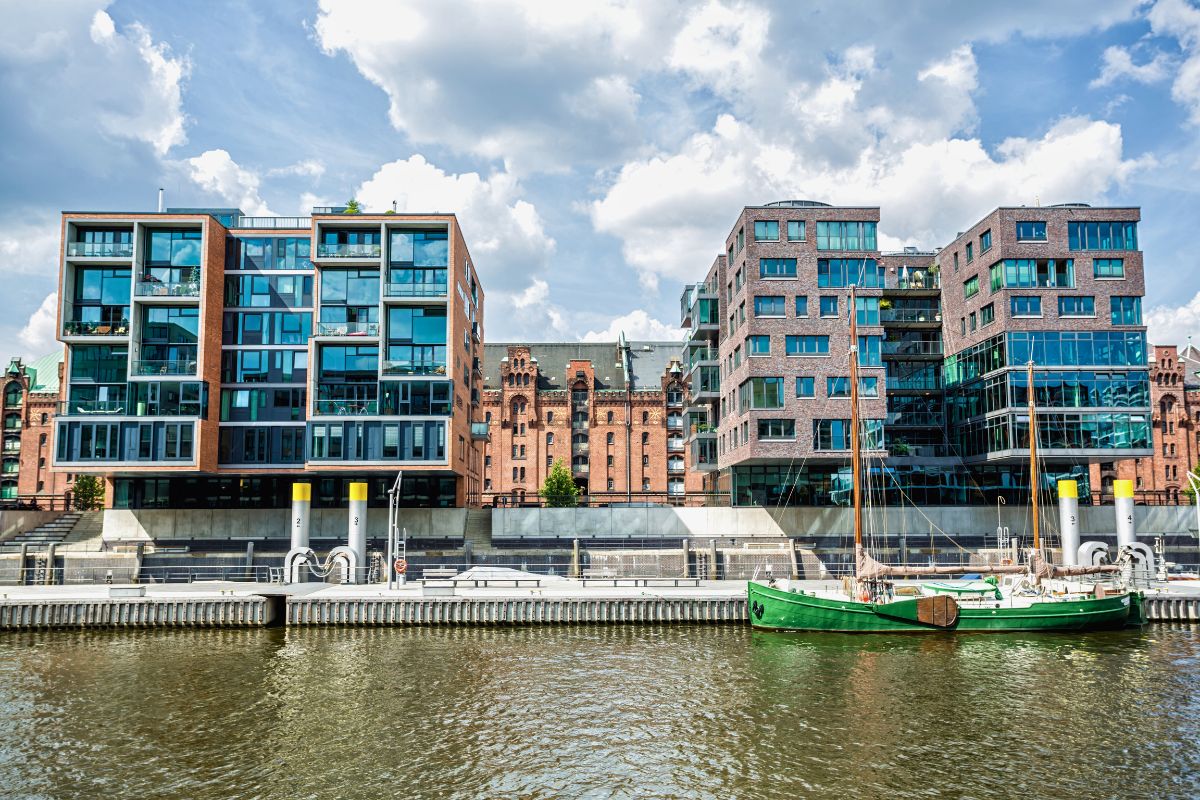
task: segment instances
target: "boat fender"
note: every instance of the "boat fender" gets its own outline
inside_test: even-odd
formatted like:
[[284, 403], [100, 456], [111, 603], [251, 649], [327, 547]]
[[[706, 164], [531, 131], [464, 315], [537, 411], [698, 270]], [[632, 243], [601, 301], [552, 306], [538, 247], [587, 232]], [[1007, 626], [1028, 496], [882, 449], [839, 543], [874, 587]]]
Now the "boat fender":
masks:
[[859, 596], [858, 598], [860, 602], [866, 603], [870, 602], [870, 596], [868, 591], [864, 588], [859, 592]]

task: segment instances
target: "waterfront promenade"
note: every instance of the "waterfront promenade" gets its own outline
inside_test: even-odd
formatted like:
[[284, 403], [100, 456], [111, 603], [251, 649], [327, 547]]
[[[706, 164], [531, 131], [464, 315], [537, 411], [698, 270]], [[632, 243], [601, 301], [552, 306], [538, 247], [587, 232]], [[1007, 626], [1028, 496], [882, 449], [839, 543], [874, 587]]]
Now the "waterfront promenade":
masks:
[[[201, 582], [186, 584], [31, 586], [4, 587], [0, 594], [0, 630], [97, 627], [237, 627], [331, 625], [488, 625], [657, 623], [744, 624], [746, 620], [746, 581], [715, 581], [670, 578], [572, 579], [550, 576], [496, 577], [494, 573], [463, 574], [454, 579], [415, 581], [391, 590], [379, 584], [356, 585]], [[1200, 622], [1200, 581], [1163, 584], [1148, 591], [1148, 610], [1151, 621]], [[829, 581], [800, 581], [802, 587], [829, 586]]]

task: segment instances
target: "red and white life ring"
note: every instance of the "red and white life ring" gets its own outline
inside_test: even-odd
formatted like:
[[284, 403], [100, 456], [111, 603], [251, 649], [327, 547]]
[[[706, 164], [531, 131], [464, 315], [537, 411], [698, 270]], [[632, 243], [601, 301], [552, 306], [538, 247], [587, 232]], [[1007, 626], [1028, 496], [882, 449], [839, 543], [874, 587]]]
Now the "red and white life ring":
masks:
[[397, 575], [404, 575], [407, 570], [407, 561], [403, 558], [397, 558], [394, 562], [394, 570]]

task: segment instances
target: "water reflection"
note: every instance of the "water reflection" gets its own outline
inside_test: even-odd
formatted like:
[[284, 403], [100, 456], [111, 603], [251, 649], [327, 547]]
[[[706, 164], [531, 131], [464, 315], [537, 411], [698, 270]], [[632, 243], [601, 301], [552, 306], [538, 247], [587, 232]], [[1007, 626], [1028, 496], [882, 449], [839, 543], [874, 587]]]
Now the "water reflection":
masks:
[[1098, 796], [1192, 797], [1200, 771], [1200, 629], [1158, 627], [1145, 634], [1118, 632], [1081, 636], [868, 636], [764, 634], [740, 628], [598, 626], [465, 629], [342, 629], [23, 634], [0, 637], [0, 784], [17, 796], [337, 797], [422, 796], [471, 797], [891, 797]]

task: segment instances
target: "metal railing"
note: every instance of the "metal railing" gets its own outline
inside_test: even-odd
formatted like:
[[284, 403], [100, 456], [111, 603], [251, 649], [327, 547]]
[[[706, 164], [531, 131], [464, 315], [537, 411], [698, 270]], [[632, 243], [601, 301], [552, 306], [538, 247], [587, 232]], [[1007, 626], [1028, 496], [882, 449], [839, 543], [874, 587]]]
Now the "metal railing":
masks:
[[344, 322], [338, 323], [318, 322], [316, 332], [317, 336], [366, 336], [371, 337], [378, 336], [379, 322]]
[[242, 216], [235, 220], [234, 228], [251, 229], [310, 229], [312, 225], [311, 217], [296, 216], [292, 217], [276, 217]]
[[933, 273], [923, 272], [919, 275], [915, 275], [911, 274], [907, 277], [897, 277], [894, 282], [890, 281], [888, 288], [903, 290], [936, 289], [940, 287], [940, 273]]
[[67, 257], [96, 257], [129, 259], [133, 254], [133, 242], [119, 243], [93, 242], [68, 242], [67, 247]]
[[[699, 492], [686, 492], [682, 493], [637, 491], [630, 492], [612, 491], [586, 493], [579, 498], [578, 507], [646, 506], [676, 506], [683, 505], [727, 507], [731, 505], [731, 495], [726, 492], [709, 493]], [[544, 498], [531, 495], [523, 499], [497, 494], [485, 503], [494, 508], [519, 507], [543, 507], [548, 504]]]
[[882, 354], [887, 355], [943, 355], [943, 343], [931, 341], [883, 341], [882, 346]]
[[119, 415], [125, 413], [127, 406], [126, 401], [111, 401], [84, 400], [80, 401], [60, 401], [57, 405], [57, 416], [81, 416], [97, 414], [104, 414]]
[[137, 360], [132, 362], [132, 374], [138, 376], [170, 375], [175, 376], [195, 376], [197, 372], [197, 360]]
[[880, 309], [881, 321], [887, 323], [891, 322], [898, 323], [941, 323], [942, 316], [940, 312], [929, 310], [903, 309]]
[[378, 244], [326, 244], [322, 243], [317, 246], [317, 257], [330, 259], [341, 258], [367, 259], [380, 257], [382, 252], [382, 246]]
[[388, 375], [446, 375], [446, 362], [437, 361], [389, 360], [384, 360], [383, 365], [383, 374]]
[[200, 291], [200, 285], [198, 280], [189, 280], [187, 281], [168, 282], [158, 281], [137, 281], [135, 288], [135, 295], [142, 297], [199, 297]]
[[682, 452], [685, 448], [685, 442], [681, 439], [669, 439], [667, 445], [668, 452]]
[[384, 296], [389, 297], [440, 297], [448, 295], [448, 285], [445, 281], [438, 283], [385, 283], [384, 288]]
[[0, 499], [0, 510], [31, 510], [68, 511], [73, 508], [72, 498], [69, 492], [63, 495], [18, 495], [14, 497]]
[[315, 400], [314, 405], [314, 414], [326, 416], [350, 416], [375, 415], [379, 413], [379, 407], [378, 400]]

